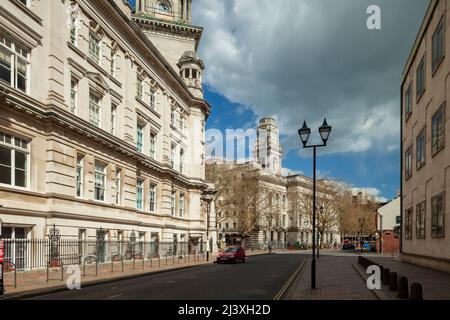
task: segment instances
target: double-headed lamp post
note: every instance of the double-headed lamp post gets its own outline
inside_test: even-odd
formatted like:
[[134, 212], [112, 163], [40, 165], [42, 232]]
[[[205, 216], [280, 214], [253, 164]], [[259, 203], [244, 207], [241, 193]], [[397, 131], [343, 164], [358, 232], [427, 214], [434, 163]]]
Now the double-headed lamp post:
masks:
[[315, 254], [316, 244], [316, 184], [316, 149], [319, 147], [325, 147], [329, 138], [332, 128], [332, 127], [328, 125], [326, 119], [324, 119], [323, 125], [319, 128], [319, 132], [323, 143], [319, 145], [307, 145], [307, 143], [311, 134], [311, 129], [307, 125], [305, 120], [302, 128], [298, 130], [298, 132], [304, 148], [313, 148], [313, 224], [312, 228], [313, 234], [313, 249], [312, 254], [311, 277], [311, 289], [316, 289], [316, 258]]
[[205, 202], [206, 206], [207, 220], [206, 241], [207, 241], [206, 245], [207, 249], [207, 253], [206, 258], [207, 256], [207, 261], [209, 261], [209, 254], [211, 243], [210, 239], [209, 238], [210, 220], [210, 216], [211, 204], [214, 199], [216, 194], [217, 194], [217, 191], [212, 189], [208, 189], [201, 195], [201, 200]]

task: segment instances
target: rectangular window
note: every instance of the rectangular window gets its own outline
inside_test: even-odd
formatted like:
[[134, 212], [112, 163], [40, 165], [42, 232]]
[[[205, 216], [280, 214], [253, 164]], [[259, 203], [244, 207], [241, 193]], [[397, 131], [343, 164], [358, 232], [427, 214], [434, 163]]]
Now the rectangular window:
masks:
[[142, 100], [143, 98], [143, 80], [139, 78], [139, 75], [137, 78], [137, 91], [136, 96], [140, 99]]
[[412, 147], [413, 146], [409, 147], [405, 153], [405, 178], [407, 179], [411, 177], [412, 175]]
[[73, 78], [72, 77], [71, 81], [70, 104], [70, 111], [74, 114], [76, 114], [77, 110], [77, 100], [78, 96], [77, 95], [78, 85], [77, 81]]
[[436, 29], [433, 35], [432, 40], [432, 65], [433, 73], [434, 73], [444, 57], [444, 49], [445, 51], [444, 42], [444, 22], [442, 18]]
[[436, 237], [436, 238], [445, 236], [444, 227], [444, 193], [443, 193], [433, 198], [432, 199], [432, 227], [431, 229], [432, 233], [432, 237]]
[[417, 96], [417, 100], [419, 100], [425, 90], [425, 57], [423, 57], [417, 69], [416, 78], [417, 83], [416, 92]]
[[28, 167], [29, 163], [29, 159], [28, 142], [15, 136], [12, 136], [3, 132], [0, 132], [0, 184], [4, 184], [12, 186], [23, 187], [28, 187], [28, 183], [29, 171]]
[[184, 217], [185, 201], [185, 196], [182, 192], [179, 197], [179, 217]]
[[143, 196], [144, 180], [139, 179], [137, 180], [136, 189], [137, 189], [136, 194], [136, 208], [139, 210], [143, 210]]
[[143, 125], [138, 123], [137, 126], [137, 131], [136, 146], [137, 150], [141, 152], [143, 151], [144, 137], [144, 127]]
[[157, 108], [156, 107], [156, 93], [154, 89], [151, 89], [150, 92], [150, 107], [153, 109]]
[[405, 119], [407, 120], [411, 114], [412, 112], [412, 89], [411, 85], [410, 85], [405, 94]]
[[101, 201], [105, 201], [106, 183], [106, 165], [98, 161], [95, 161], [95, 200]]
[[412, 209], [407, 209], [405, 212], [405, 239], [409, 239], [408, 240], [412, 239]]
[[426, 160], [426, 136], [425, 138], [426, 131], [427, 130], [423, 129], [416, 139], [416, 165], [417, 169], [421, 168], [425, 164]]
[[100, 62], [100, 41], [91, 33], [90, 32], [89, 39], [89, 55], [92, 60], [94, 60], [95, 63], [99, 64]]
[[90, 92], [89, 99], [89, 122], [94, 125], [98, 127], [100, 127], [100, 97]]
[[432, 154], [434, 155], [445, 147], [445, 126], [444, 128], [445, 122], [445, 102], [438, 110], [434, 115], [432, 118]]
[[156, 158], [156, 140], [157, 138], [156, 133], [152, 132], [150, 134], [150, 158], [153, 160], [157, 159]]
[[175, 169], [175, 161], [176, 151], [176, 147], [177, 146], [173, 145], [171, 147], [171, 165], [172, 169]]
[[416, 206], [416, 238], [419, 239], [425, 239], [426, 237], [425, 220], [426, 222], [426, 202], [422, 202]]
[[76, 22], [72, 20], [72, 24], [70, 30], [70, 42], [75, 46], [77, 46], [77, 28], [75, 23]]
[[180, 173], [183, 173], [184, 167], [184, 149], [181, 149], [180, 152], [180, 157], [179, 161]]
[[28, 84], [30, 76], [29, 71], [30, 51], [15, 42], [2, 33], [0, 31], [0, 81], [4, 82], [8, 85], [12, 87], [27, 93], [28, 91], [29, 84]]
[[156, 191], [157, 185], [155, 184], [150, 184], [150, 198], [149, 196], [150, 202], [150, 212], [156, 212], [156, 208], [157, 194], [157, 189]]
[[122, 170], [118, 168], [116, 168], [115, 185], [115, 189], [116, 195], [115, 199], [116, 201], [116, 205], [120, 205], [121, 203], [121, 180]]
[[175, 126], [175, 112], [173, 109], [171, 112], [171, 122], [170, 122], [172, 126]]
[[174, 216], [176, 215], [176, 193], [174, 190], [171, 194], [171, 215]]
[[115, 135], [116, 134], [116, 130], [117, 112], [117, 106], [113, 104], [112, 103], [111, 110], [111, 120], [110, 118], [111, 124], [111, 134]]
[[76, 196], [79, 197], [83, 197], [84, 181], [84, 156], [82, 155], [77, 155], [76, 175]]

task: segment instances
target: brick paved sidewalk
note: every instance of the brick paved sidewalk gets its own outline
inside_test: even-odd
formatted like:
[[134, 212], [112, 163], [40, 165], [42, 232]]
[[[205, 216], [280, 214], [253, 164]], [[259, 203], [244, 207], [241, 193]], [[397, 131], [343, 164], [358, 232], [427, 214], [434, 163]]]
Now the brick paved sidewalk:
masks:
[[391, 258], [376, 257], [370, 259], [390, 269], [391, 273], [393, 271], [398, 272], [398, 276], [407, 276], [410, 285], [414, 282], [418, 282], [422, 284], [423, 288], [423, 296], [425, 300], [450, 300], [450, 274], [406, 263], [401, 262]]
[[[147, 260], [142, 265], [142, 260], [136, 260], [133, 268], [133, 262], [124, 262], [124, 271], [122, 272], [121, 262], [114, 262], [114, 272], [111, 272], [111, 263], [99, 264], [98, 269], [98, 276], [95, 276], [95, 265], [86, 265], [86, 276], [83, 276], [83, 266], [80, 266], [82, 278], [81, 279], [81, 287], [84, 284], [106, 281], [113, 281], [124, 277], [137, 276], [152, 273], [162, 272], [179, 268], [190, 267], [212, 263], [216, 260], [216, 255], [210, 255], [210, 262], [206, 262], [206, 256], [201, 255], [194, 258], [194, 256], [186, 257], [183, 260], [179, 259], [166, 258]], [[56, 289], [66, 286], [66, 281], [70, 275], [66, 272], [68, 267], [64, 267], [64, 280], [61, 282], [61, 269], [52, 269], [49, 273], [50, 282], [47, 282], [47, 276], [46, 269], [40, 270], [17, 272], [17, 288], [14, 288], [14, 272], [4, 274], [5, 282], [5, 297], [23, 294], [32, 291], [41, 291]], [[267, 252], [261, 251], [247, 252], [248, 256], [264, 254]]]
[[317, 268], [316, 270], [317, 278], [316, 282], [317, 290], [310, 290], [311, 259], [309, 258], [302, 272], [291, 287], [284, 298], [284, 300], [377, 300], [376, 296], [368, 289], [364, 281], [354, 269], [351, 263], [357, 263], [357, 257], [351, 257], [329, 256], [323, 255], [317, 260]]

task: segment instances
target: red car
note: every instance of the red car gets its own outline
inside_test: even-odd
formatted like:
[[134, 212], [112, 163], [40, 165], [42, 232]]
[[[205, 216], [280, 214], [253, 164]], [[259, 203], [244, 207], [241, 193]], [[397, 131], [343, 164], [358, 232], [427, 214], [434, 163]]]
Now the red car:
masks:
[[246, 256], [245, 251], [242, 247], [238, 246], [231, 246], [224, 249], [224, 250], [220, 252], [217, 258], [217, 263], [224, 263], [229, 262], [236, 263], [241, 262], [245, 263]]

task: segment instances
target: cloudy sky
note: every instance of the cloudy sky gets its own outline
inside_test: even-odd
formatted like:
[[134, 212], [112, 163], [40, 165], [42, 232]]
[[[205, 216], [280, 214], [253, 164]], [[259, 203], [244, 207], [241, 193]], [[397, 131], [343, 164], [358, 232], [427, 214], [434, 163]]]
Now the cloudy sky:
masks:
[[[400, 136], [399, 111], [401, 72], [427, 7], [427, 0], [252, 0], [195, 0], [193, 6], [193, 23], [205, 28], [199, 52], [207, 67], [205, 74], [206, 97], [213, 107], [213, 113], [207, 124], [209, 128], [224, 130], [228, 128], [253, 128], [260, 117], [271, 116], [278, 120], [281, 131], [284, 150], [284, 168], [312, 175], [311, 150], [301, 150], [297, 130], [305, 119], [312, 129], [318, 128], [325, 116], [334, 129], [328, 147], [319, 151], [318, 168], [322, 174], [351, 183], [356, 187], [366, 187], [386, 198], [393, 198], [399, 187], [400, 165], [399, 144]], [[366, 25], [368, 5], [378, 5], [381, 9], [381, 30], [369, 30]], [[317, 131], [313, 130], [315, 137], [319, 138]]]

